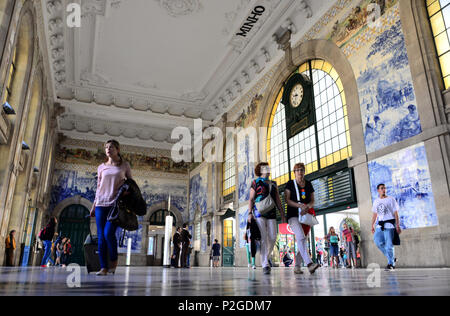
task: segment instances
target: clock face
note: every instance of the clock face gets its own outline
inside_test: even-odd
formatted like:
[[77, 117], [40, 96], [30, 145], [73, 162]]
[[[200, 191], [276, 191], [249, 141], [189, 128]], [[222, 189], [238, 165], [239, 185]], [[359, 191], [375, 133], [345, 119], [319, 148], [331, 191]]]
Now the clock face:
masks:
[[290, 102], [291, 104], [294, 108], [298, 107], [301, 103], [303, 98], [303, 92], [304, 94], [303, 87], [301, 84], [296, 84], [292, 89], [290, 95]]

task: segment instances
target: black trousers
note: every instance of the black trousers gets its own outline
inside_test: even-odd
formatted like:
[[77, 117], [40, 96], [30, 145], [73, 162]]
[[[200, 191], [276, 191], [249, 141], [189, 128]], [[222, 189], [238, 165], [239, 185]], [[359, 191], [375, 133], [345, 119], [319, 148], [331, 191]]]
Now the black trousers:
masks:
[[6, 248], [5, 252], [6, 254], [6, 266], [14, 266], [13, 260], [14, 258], [14, 249], [12, 248]]
[[181, 267], [183, 268], [187, 266], [187, 257], [189, 248], [189, 244], [184, 244], [182, 245], [181, 258]]
[[180, 254], [181, 248], [177, 246], [174, 246], [174, 265], [175, 267], [179, 267], [181, 265], [179, 264]]

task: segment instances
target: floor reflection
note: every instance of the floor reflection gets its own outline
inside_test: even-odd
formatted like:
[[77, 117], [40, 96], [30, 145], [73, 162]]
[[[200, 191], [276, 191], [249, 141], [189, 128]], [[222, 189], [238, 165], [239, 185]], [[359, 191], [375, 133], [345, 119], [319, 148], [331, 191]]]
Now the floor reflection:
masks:
[[207, 268], [171, 269], [156, 267], [119, 267], [114, 275], [100, 277], [86, 272], [85, 268], [81, 268], [80, 282], [81, 288], [70, 288], [67, 281], [72, 272], [62, 268], [34, 268], [0, 268], [0, 295], [35, 296], [47, 295], [107, 295], [130, 296], [136, 295], [171, 296], [266, 296], [317, 295], [450, 295], [450, 269], [399, 269], [394, 272], [378, 270], [379, 286], [373, 286], [371, 276], [372, 270], [359, 269], [355, 270], [331, 269], [321, 268], [312, 276], [305, 270], [303, 275], [294, 274], [292, 268], [273, 268], [271, 275], [263, 275], [261, 267], [255, 270], [246, 268]]

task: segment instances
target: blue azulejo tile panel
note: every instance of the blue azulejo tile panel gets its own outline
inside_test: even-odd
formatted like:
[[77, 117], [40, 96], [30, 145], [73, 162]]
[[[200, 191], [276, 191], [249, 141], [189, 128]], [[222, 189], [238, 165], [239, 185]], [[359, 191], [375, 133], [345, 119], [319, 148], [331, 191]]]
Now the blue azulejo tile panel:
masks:
[[240, 248], [244, 248], [246, 246], [246, 242], [244, 238], [244, 236], [246, 229], [248, 216], [249, 212], [248, 210], [248, 206], [244, 206], [239, 209], [239, 246]]
[[407, 148], [372, 161], [368, 163], [372, 196], [372, 202], [378, 197], [377, 189], [377, 185], [381, 183], [385, 184], [387, 189], [387, 195], [392, 196], [397, 200], [400, 208], [399, 213], [401, 225], [402, 229], [407, 229], [434, 226], [438, 226], [438, 221], [427, 159], [424, 144], [422, 143]]
[[240, 141], [239, 140], [238, 147], [238, 184], [239, 202], [244, 202], [249, 200], [250, 194], [250, 186], [252, 181], [254, 177], [254, 169], [255, 165], [253, 161], [251, 161], [251, 154], [250, 141], [249, 136], [247, 136]]
[[400, 18], [396, 17], [398, 21], [375, 37], [374, 41], [361, 48], [351, 59], [352, 65], [355, 69], [359, 94], [366, 151], [370, 153], [417, 135], [422, 132], [408, 59]]
[[193, 176], [190, 180], [190, 196], [189, 215], [189, 219], [193, 221], [195, 214], [196, 210], [200, 210], [202, 216], [207, 213], [207, 169], [205, 166], [200, 173]]
[[[50, 208], [51, 212], [61, 202], [71, 197], [80, 196], [92, 202], [94, 202], [97, 185], [96, 172], [79, 171], [69, 170], [62, 170], [56, 169], [52, 186]], [[181, 184], [166, 182], [162, 182], [157, 179], [148, 180], [141, 177], [133, 176], [134, 179], [140, 187], [142, 195], [146, 202], [148, 207], [161, 202], [168, 201], [169, 193], [171, 197], [171, 205], [181, 212], [184, 218], [186, 216], [185, 211], [187, 207], [187, 186]]]
[[61, 202], [69, 198], [76, 196], [80, 196], [92, 202], [94, 201], [97, 186], [96, 173], [88, 172], [65, 170], [55, 170], [54, 179], [52, 184], [50, 206], [50, 211], [53, 211], [56, 206]]
[[143, 232], [142, 225], [139, 225], [139, 226], [138, 230], [132, 232], [128, 231], [125, 231], [125, 238], [123, 239], [123, 243], [121, 246], [120, 241], [123, 235], [123, 229], [119, 228], [116, 231], [116, 235], [118, 242], [118, 252], [121, 253], [127, 253], [128, 245], [128, 239], [131, 239], [131, 253], [141, 253], [142, 249], [142, 238]]

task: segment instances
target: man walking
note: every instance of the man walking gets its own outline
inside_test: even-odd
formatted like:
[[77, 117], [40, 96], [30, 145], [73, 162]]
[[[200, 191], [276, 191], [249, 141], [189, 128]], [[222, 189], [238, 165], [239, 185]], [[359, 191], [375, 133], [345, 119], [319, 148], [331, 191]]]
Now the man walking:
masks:
[[173, 237], [174, 253], [173, 252], [174, 258], [174, 264], [173, 264], [175, 268], [179, 268], [180, 267], [179, 262], [181, 249], [182, 245], [181, 236], [181, 227], [177, 227], [177, 229]]
[[182, 249], [181, 254], [181, 268], [189, 268], [187, 265], [187, 257], [189, 248], [190, 240], [192, 237], [188, 230], [186, 222], [184, 225], [183, 223], [183, 228], [181, 234]]
[[220, 263], [220, 253], [221, 245], [219, 244], [217, 239], [215, 239], [215, 242], [212, 247], [213, 257], [213, 267], [219, 267]]
[[[388, 261], [388, 264], [385, 270], [388, 271], [393, 271], [395, 268], [395, 260], [393, 240], [396, 233], [401, 234], [400, 223], [398, 213], [399, 208], [398, 204], [394, 198], [386, 195], [386, 188], [384, 184], [379, 184], [377, 187], [379, 198], [374, 201], [372, 212], [373, 212], [372, 225], [372, 233], [374, 233], [374, 241], [376, 245], [386, 257]], [[375, 227], [376, 222], [378, 222], [377, 226]]]

